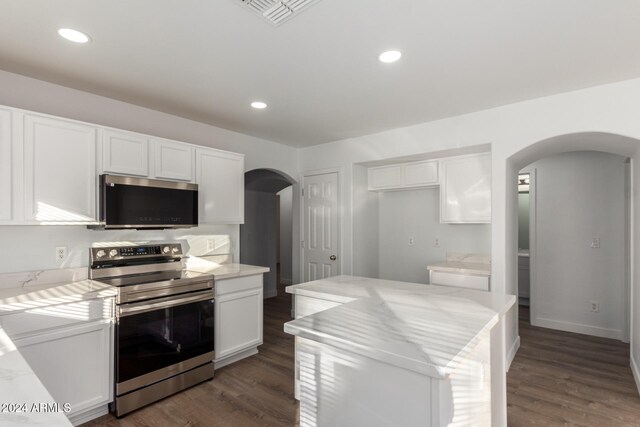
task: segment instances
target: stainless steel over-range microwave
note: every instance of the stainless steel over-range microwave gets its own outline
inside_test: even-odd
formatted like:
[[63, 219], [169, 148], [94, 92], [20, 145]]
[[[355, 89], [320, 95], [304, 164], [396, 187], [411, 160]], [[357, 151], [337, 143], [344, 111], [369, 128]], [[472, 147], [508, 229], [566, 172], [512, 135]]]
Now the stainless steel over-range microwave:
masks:
[[99, 202], [99, 225], [89, 226], [90, 228], [113, 229], [150, 229], [183, 228], [198, 226], [198, 185], [191, 183], [149, 179], [128, 176], [108, 175], [100, 175]]

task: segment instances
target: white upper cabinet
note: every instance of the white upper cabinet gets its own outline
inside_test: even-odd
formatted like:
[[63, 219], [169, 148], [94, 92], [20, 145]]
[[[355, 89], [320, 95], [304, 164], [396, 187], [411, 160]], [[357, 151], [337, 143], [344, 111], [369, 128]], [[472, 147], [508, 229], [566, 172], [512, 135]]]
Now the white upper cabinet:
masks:
[[199, 148], [196, 151], [196, 182], [199, 187], [199, 224], [239, 224], [244, 223], [244, 155], [219, 150]]
[[491, 223], [491, 154], [482, 154], [441, 160], [440, 216], [440, 223]]
[[111, 173], [147, 177], [149, 174], [149, 157], [148, 152], [149, 140], [146, 136], [129, 132], [105, 129], [103, 133], [102, 148], [102, 171], [105, 173]]
[[193, 147], [187, 144], [163, 139], [151, 138], [151, 146], [154, 159], [154, 178], [187, 181], [192, 182], [194, 179], [194, 160]]
[[13, 182], [12, 154], [13, 155], [11, 136], [12, 136], [11, 127], [11, 111], [0, 108], [0, 221], [11, 221], [13, 218], [12, 206]]
[[369, 190], [378, 190], [396, 188], [402, 187], [402, 167], [399, 165], [392, 165], [390, 166], [384, 166], [369, 168], [368, 172]]
[[426, 186], [438, 185], [438, 163], [435, 161], [424, 161], [422, 162], [416, 162], [408, 163], [403, 165], [403, 175], [404, 181], [403, 183], [405, 187]]
[[438, 161], [420, 161], [414, 162], [382, 166], [369, 168], [368, 172], [369, 190], [373, 191], [392, 190], [398, 190], [419, 187], [426, 187], [433, 186], [438, 184]]
[[24, 114], [23, 164], [24, 182], [24, 219], [26, 223], [96, 223], [96, 149], [97, 131], [96, 127], [65, 120], [36, 115]]

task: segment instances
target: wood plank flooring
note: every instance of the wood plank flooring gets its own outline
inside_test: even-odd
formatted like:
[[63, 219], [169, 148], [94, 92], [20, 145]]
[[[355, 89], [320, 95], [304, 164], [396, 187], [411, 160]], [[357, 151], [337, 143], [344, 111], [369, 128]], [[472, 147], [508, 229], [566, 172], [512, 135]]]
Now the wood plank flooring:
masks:
[[[528, 324], [528, 309], [520, 310], [520, 324], [521, 346], [508, 374], [508, 419], [510, 427], [531, 426], [640, 426], [640, 401], [629, 366], [629, 346], [618, 341], [598, 338], [533, 327]], [[264, 313], [264, 342], [259, 354], [217, 370], [214, 379], [132, 413], [119, 420], [109, 414], [84, 425], [86, 426], [115, 427], [215, 426], [299, 426], [298, 405], [293, 396], [293, 338], [283, 332], [283, 323], [290, 320], [291, 297], [280, 289], [278, 297], [265, 300]]]
[[521, 346], [507, 375], [508, 391], [508, 423], [510, 427], [531, 426], [640, 426], [640, 399], [629, 365], [629, 345], [620, 341], [534, 327], [529, 324], [529, 309], [523, 306], [519, 307]]

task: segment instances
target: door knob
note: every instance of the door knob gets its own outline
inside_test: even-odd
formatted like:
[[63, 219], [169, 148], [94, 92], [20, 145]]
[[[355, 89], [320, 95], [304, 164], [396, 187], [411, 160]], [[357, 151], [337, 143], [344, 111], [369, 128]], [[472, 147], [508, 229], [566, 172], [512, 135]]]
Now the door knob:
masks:
[[337, 259], [336, 255], [331, 255], [330, 258], [330, 260], [335, 261]]

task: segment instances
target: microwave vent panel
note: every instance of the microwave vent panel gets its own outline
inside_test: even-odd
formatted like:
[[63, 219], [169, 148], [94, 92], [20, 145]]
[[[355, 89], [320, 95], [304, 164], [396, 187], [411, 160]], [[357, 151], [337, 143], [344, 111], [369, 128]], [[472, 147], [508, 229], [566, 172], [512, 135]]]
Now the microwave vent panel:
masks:
[[242, 3], [255, 13], [256, 13], [275, 26], [279, 25], [290, 19], [314, 3], [315, 3], [319, 0], [240, 0]]

